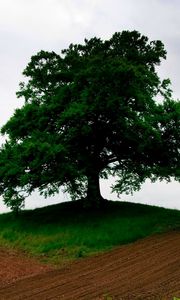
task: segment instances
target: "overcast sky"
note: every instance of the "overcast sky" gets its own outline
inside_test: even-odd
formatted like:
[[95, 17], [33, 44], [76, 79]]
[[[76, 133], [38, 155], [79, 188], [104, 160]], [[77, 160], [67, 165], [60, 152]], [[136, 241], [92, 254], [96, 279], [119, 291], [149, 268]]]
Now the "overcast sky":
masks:
[[[167, 52], [167, 60], [163, 62], [159, 69], [159, 73], [162, 78], [170, 78], [172, 82], [173, 94], [174, 98], [180, 98], [180, 0], [25, 0], [0, 0], [0, 66], [1, 70], [0, 75], [0, 127], [4, 124], [13, 113], [14, 109], [21, 106], [23, 101], [16, 98], [15, 92], [17, 91], [19, 82], [23, 79], [21, 74], [33, 54], [40, 50], [54, 51], [60, 53], [61, 49], [66, 48], [71, 43], [83, 42], [84, 38], [90, 38], [96, 36], [106, 39], [110, 38], [113, 33], [117, 31], [128, 30], [137, 30], [149, 37], [150, 40], [161, 40], [165, 45]], [[148, 181], [142, 188], [141, 192], [135, 193], [133, 197], [122, 196], [121, 200], [128, 200], [136, 202], [148, 203], [167, 207], [180, 209], [180, 184], [173, 182], [169, 184], [163, 183], [150, 184]], [[45, 205], [53, 202], [68, 200], [67, 196], [60, 193], [57, 198], [44, 200], [35, 194], [26, 201], [26, 208]], [[116, 195], [110, 195], [109, 187], [113, 180], [111, 179], [107, 182], [102, 181], [101, 186], [102, 193], [106, 198], [117, 199]], [[2, 212], [6, 210], [0, 199], [0, 208]]]

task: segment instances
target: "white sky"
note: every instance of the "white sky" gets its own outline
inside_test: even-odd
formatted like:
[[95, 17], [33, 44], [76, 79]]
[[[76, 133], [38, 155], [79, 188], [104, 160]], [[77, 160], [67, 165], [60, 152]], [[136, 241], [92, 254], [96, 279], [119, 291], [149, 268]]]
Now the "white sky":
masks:
[[[125, 30], [137, 30], [151, 39], [149, 40], [159, 39], [163, 42], [168, 53], [166, 61], [164, 61], [158, 71], [162, 78], [171, 78], [175, 98], [180, 98], [180, 0], [89, 0], [0, 0], [0, 66], [1, 70], [0, 75], [0, 127], [4, 124], [12, 114], [14, 109], [22, 105], [22, 100], [17, 99], [15, 93], [18, 89], [19, 82], [23, 79], [21, 73], [29, 61], [31, 56], [35, 54], [40, 50], [54, 51], [60, 53], [61, 49], [66, 48], [72, 42], [74, 43], [83, 42], [84, 38], [90, 38], [96, 36], [106, 39], [111, 37], [114, 32]], [[126, 196], [122, 196], [121, 200], [127, 200], [137, 202], [146, 203], [180, 209], [180, 184], [173, 182], [169, 184], [163, 183], [150, 184], [148, 181], [142, 188], [141, 192], [135, 193], [133, 197]], [[45, 200], [35, 194], [26, 201], [26, 208], [46, 205], [56, 202], [67, 200], [67, 196], [61, 193], [53, 199], [49, 199]], [[112, 178], [107, 182], [101, 181], [101, 186], [102, 194], [107, 198], [116, 199], [116, 195], [110, 195], [109, 188], [112, 182]], [[7, 211], [0, 199], [0, 208], [2, 212]]]

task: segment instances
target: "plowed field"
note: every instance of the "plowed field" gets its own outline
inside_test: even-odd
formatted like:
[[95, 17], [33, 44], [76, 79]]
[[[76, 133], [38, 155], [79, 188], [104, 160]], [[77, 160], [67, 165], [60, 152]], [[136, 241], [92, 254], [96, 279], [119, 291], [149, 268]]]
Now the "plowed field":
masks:
[[0, 264], [0, 299], [30, 299], [34, 300], [39, 299], [43, 300], [48, 299], [79, 300], [77, 299], [92, 300], [98, 300], [103, 299], [114, 300], [118, 299], [127, 300], [135, 299], [142, 300], [151, 299], [172, 300], [180, 297], [180, 232], [176, 231], [147, 238], [128, 245], [124, 245], [106, 253], [80, 260], [58, 270], [37, 263], [33, 260], [24, 257], [17, 254], [0, 250], [1, 259]]

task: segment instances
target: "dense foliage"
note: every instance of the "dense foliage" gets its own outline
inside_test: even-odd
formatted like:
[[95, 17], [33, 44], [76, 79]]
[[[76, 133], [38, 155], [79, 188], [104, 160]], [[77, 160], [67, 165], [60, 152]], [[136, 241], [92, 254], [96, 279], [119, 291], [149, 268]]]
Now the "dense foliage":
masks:
[[180, 101], [173, 101], [169, 84], [169, 80], [160, 80], [155, 67], [167, 56], [161, 41], [148, 41], [148, 38], [135, 31], [116, 33], [109, 40], [103, 41], [97, 38], [85, 39], [84, 45], [72, 44], [59, 55], [53, 52], [42, 51], [33, 56], [23, 73], [27, 78], [26, 83], [20, 83], [20, 89], [17, 95], [24, 98], [25, 102], [22, 108], [16, 110], [14, 114], [2, 129], [2, 133], [9, 136], [6, 142], [0, 149], [0, 192], [3, 196], [5, 203], [14, 209], [19, 209], [23, 203], [25, 197], [37, 188], [43, 195], [48, 196], [57, 192], [61, 186], [71, 193], [72, 198], [86, 197], [88, 205], [98, 205], [102, 200], [99, 188], [99, 177], [106, 177], [110, 175], [116, 175], [118, 179], [113, 189], [119, 193], [124, 192], [128, 193], [139, 189], [142, 183], [148, 178], [155, 180], [159, 178], [170, 180], [171, 176], [179, 181], [180, 135], [179, 123], [180, 109]]

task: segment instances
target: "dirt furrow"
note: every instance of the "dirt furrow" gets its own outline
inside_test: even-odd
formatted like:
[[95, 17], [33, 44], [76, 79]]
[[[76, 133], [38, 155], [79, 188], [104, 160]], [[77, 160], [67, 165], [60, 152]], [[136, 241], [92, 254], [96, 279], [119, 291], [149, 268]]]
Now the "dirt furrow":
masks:
[[36, 269], [35, 275], [20, 279], [11, 284], [5, 286], [1, 285], [0, 292], [0, 299], [11, 300], [18, 300], [22, 299], [37, 300], [55, 299], [70, 300], [82, 299], [87, 300], [104, 299], [108, 294], [112, 296], [113, 300], [120, 299], [124, 300], [131, 299], [152, 299], [171, 300], [175, 297], [180, 297], [180, 232], [178, 231], [150, 237], [128, 245], [122, 246], [103, 254], [85, 259], [75, 262], [64, 268], [59, 270], [46, 270], [38, 274]]

